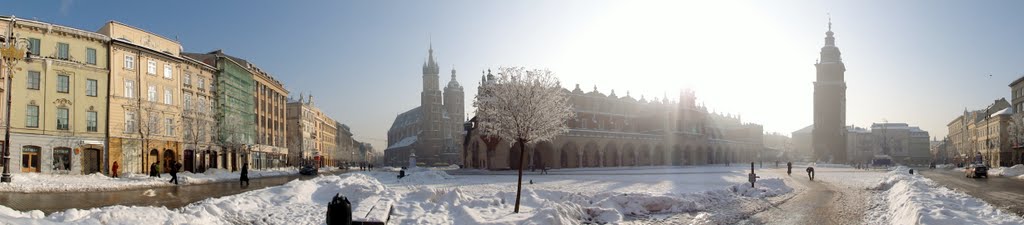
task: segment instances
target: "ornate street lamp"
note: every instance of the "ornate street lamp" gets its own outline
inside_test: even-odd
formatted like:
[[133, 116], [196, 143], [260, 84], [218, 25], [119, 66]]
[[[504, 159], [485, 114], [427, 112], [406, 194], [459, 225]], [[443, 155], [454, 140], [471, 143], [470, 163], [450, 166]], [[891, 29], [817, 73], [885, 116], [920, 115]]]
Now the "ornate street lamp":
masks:
[[[2, 176], [0, 176], [0, 182], [11, 182], [12, 178], [10, 172], [10, 130], [11, 86], [14, 70], [17, 63], [26, 58], [27, 51], [17, 47], [19, 39], [15, 37], [13, 31], [16, 19], [13, 15], [10, 19], [8, 30], [4, 38], [4, 44], [0, 51], [0, 55], [2, 55], [4, 67], [7, 69], [6, 85], [5, 89], [6, 93], [5, 126], [5, 136], [3, 146], [3, 167]], [[22, 44], [27, 44], [27, 40], [22, 40]]]

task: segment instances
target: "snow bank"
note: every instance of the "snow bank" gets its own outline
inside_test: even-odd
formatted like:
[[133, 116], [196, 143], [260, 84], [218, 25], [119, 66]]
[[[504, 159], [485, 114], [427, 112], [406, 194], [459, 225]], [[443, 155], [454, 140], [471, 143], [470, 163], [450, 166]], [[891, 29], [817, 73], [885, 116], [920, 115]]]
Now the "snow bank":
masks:
[[873, 209], [867, 214], [866, 219], [873, 224], [1024, 224], [1024, 219], [1011, 213], [1004, 212], [988, 204], [981, 200], [962, 193], [951, 190], [938, 184], [931, 180], [921, 176], [906, 174], [906, 167], [901, 167], [889, 172], [872, 189], [879, 190], [880, 206]]
[[171, 210], [163, 207], [140, 207], [114, 206], [83, 210], [71, 209], [46, 216], [38, 210], [23, 213], [0, 205], [0, 224], [182, 224], [322, 224], [325, 219], [327, 203], [337, 194], [348, 197], [354, 208], [366, 203], [361, 201], [372, 196], [384, 198], [393, 198], [393, 193], [374, 178], [363, 174], [354, 173], [340, 176], [322, 176], [304, 181], [296, 180], [281, 186], [262, 189], [225, 197], [208, 199], [194, 203], [180, 209]]
[[951, 169], [957, 167], [953, 164], [939, 164], [935, 166], [937, 167], [935, 168], [940, 169]]
[[[152, 177], [142, 174], [124, 174], [120, 177], [114, 178], [98, 173], [86, 175], [72, 175], [29, 173], [14, 174], [13, 183], [0, 183], [0, 192], [21, 192], [25, 193], [40, 192], [84, 192], [121, 190], [165, 186], [175, 186], [168, 182], [171, 178], [169, 174], [164, 173], [159, 177]], [[224, 169], [210, 169], [202, 173], [196, 174], [189, 172], [178, 173], [180, 185], [211, 183], [239, 179], [240, 171], [231, 172]], [[249, 170], [249, 178], [293, 175], [298, 173], [298, 169], [294, 167], [285, 167], [260, 170]], [[333, 167], [325, 167], [320, 170], [326, 172], [338, 170]]]
[[1011, 167], [1003, 167], [995, 168], [991, 169], [988, 171], [989, 175], [1009, 177], [1017, 177], [1023, 175], [1024, 175], [1024, 165], [1020, 164], [1018, 164]]
[[[524, 178], [520, 213], [511, 213], [515, 203], [516, 195], [514, 183], [495, 183], [512, 177], [477, 176], [454, 177], [442, 171], [427, 169], [423, 170], [415, 169], [406, 179], [398, 180], [393, 172], [355, 172], [334, 176], [320, 176], [306, 181], [296, 180], [282, 185], [219, 198], [206, 199], [174, 210], [158, 207], [135, 207], [115, 206], [84, 210], [73, 209], [45, 216], [41, 211], [20, 212], [0, 206], [0, 222], [12, 221], [16, 224], [320, 224], [324, 222], [327, 204], [336, 193], [348, 197], [354, 209], [373, 203], [366, 199], [390, 200], [394, 202], [394, 210], [389, 224], [538, 224], [624, 223], [627, 216], [702, 211], [710, 211], [723, 204], [734, 204], [737, 200], [760, 201], [764, 198], [789, 193], [793, 191], [779, 178], [760, 179], [754, 189], [744, 182], [700, 190], [667, 188], [668, 192], [655, 192], [649, 191], [633, 192], [605, 187], [601, 192], [590, 192], [569, 188], [562, 184], [551, 186], [528, 184]], [[697, 176], [705, 179], [701, 184], [709, 182], [708, 177], [731, 177], [732, 175], [713, 174], [678, 176], [662, 176], [644, 177], [628, 174], [617, 178], [606, 176], [592, 176], [595, 180], [623, 179], [628, 178], [629, 182], [617, 183], [626, 184], [646, 180], [675, 185], [669, 181], [675, 179], [691, 181]], [[576, 180], [569, 183], [593, 187], [593, 182]], [[564, 180], [556, 175], [542, 178]], [[209, 176], [215, 176], [224, 171], [215, 171]]]

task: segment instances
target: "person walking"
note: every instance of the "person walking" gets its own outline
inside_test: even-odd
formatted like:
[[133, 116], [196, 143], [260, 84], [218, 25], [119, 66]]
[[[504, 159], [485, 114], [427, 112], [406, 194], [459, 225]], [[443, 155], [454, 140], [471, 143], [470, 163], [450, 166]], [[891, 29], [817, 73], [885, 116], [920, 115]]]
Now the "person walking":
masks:
[[814, 168], [812, 166], [808, 166], [806, 169], [807, 172], [810, 180], [813, 181], [814, 179]]
[[118, 161], [114, 161], [112, 167], [111, 173], [112, 177], [117, 178], [118, 176], [118, 172], [119, 166], [117, 162]]
[[791, 175], [792, 171], [792, 164], [791, 162], [787, 162], [787, 175]]
[[150, 169], [150, 177], [157, 177], [158, 173], [157, 167], [157, 163], [155, 162], [151, 164]]
[[245, 187], [249, 185], [248, 171], [248, 163], [244, 163], [241, 170], [240, 175], [240, 186], [242, 186], [243, 182]]
[[173, 183], [176, 185], [178, 184], [178, 180], [177, 173], [181, 166], [180, 163], [174, 162], [172, 160], [172, 164], [170, 165], [169, 172], [171, 176], [171, 181], [170, 179], [169, 183]]

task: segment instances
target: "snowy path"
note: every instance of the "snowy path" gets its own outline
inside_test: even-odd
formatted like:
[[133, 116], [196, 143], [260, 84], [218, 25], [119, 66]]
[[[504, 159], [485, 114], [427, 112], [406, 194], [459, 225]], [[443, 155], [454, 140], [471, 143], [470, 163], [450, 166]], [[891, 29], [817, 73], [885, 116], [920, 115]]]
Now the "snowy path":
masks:
[[[840, 174], [862, 172], [854, 170], [822, 169], [817, 172], [815, 181], [810, 181], [805, 173], [795, 173], [791, 176], [786, 176], [787, 184], [797, 189], [796, 196], [775, 207], [755, 215], [742, 223], [746, 224], [862, 224], [862, 218], [869, 206], [870, 192], [860, 188], [848, 187], [841, 183], [834, 183], [832, 179], [842, 179]], [[769, 173], [785, 176], [784, 168], [775, 170], [769, 170]], [[802, 171], [803, 167], [795, 167], [794, 171]]]

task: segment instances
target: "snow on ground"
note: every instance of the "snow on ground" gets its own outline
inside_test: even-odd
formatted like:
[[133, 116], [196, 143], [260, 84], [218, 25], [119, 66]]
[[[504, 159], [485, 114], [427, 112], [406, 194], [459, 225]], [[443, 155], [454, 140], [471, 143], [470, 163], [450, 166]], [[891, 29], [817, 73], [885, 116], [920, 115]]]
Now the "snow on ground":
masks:
[[981, 200], [968, 195], [942, 186], [922, 176], [909, 174], [906, 167], [899, 167], [885, 174], [884, 179], [876, 183], [872, 189], [879, 191], [877, 200], [880, 205], [872, 209], [865, 218], [865, 223], [876, 224], [1024, 224], [1024, 219], [1011, 213], [1004, 212]]
[[[123, 174], [118, 178], [112, 178], [99, 173], [84, 175], [45, 174], [37, 173], [22, 173], [14, 175], [12, 183], [0, 183], [0, 192], [22, 192], [26, 193], [37, 192], [80, 192], [120, 190], [162, 186], [172, 186], [175, 185], [167, 182], [172, 178], [166, 172], [159, 177], [152, 177], [142, 174]], [[210, 169], [203, 173], [194, 174], [190, 172], [179, 173], [179, 185], [199, 184], [238, 179], [240, 175], [240, 171], [231, 172], [223, 169]], [[298, 173], [298, 169], [294, 167], [285, 167], [262, 170], [249, 170], [249, 177], [254, 178], [274, 176], [293, 175]], [[326, 172], [337, 170], [332, 167], [325, 167], [320, 170]]]
[[[349, 173], [336, 176], [323, 176], [303, 181], [297, 180], [282, 185], [194, 203], [180, 209], [171, 210], [160, 207], [132, 207], [116, 206], [84, 210], [73, 209], [44, 216], [40, 211], [20, 212], [0, 206], [0, 221], [12, 221], [16, 224], [138, 224], [323, 224], [327, 202], [337, 193], [348, 197], [355, 208], [368, 203], [361, 200], [375, 198], [396, 200], [390, 224], [545, 224], [620, 223], [628, 216], [703, 211], [718, 203], [741, 199], [759, 199], [786, 194], [793, 190], [780, 179], [763, 176], [755, 189], [746, 184], [743, 167], [691, 167], [687, 168], [659, 168], [631, 169], [635, 173], [617, 174], [612, 170], [552, 170], [560, 174], [542, 175], [530, 174], [524, 176], [521, 213], [511, 214], [515, 198], [515, 176], [506, 172], [478, 175], [452, 175], [436, 170], [410, 170], [409, 176], [399, 180], [395, 173], [378, 171]], [[640, 174], [645, 170], [652, 173], [648, 175]]]
[[1009, 177], [1015, 177], [1019, 179], [1024, 179], [1024, 165], [1018, 164], [1011, 167], [1005, 167], [993, 168], [988, 171], [989, 175]]

